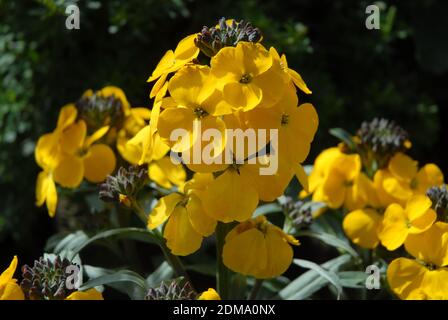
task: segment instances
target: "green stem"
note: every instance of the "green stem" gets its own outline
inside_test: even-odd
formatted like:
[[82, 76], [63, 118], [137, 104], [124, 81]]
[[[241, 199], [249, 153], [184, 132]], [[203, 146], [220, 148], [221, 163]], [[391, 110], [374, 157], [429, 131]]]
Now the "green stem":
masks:
[[[156, 229], [150, 231], [154, 235], [157, 240], [157, 243], [162, 251], [167, 261], [171, 266], [178, 277], [182, 276], [185, 280], [190, 282], [191, 286], [192, 284], [188, 274], [183, 264], [178, 256], [172, 254], [168, 247], [166, 245], [165, 240], [162, 235], [160, 231]], [[131, 199], [132, 207], [134, 211], [146, 226], [147, 224], [147, 216], [143, 209], [140, 205], [135, 199]]]
[[231, 224], [226, 224], [219, 222], [216, 229], [217, 253], [217, 290], [220, 295], [221, 299], [229, 299], [231, 274], [229, 269], [224, 265], [222, 256], [224, 243], [225, 242], [225, 238], [227, 234], [230, 230]]
[[263, 280], [264, 279], [256, 279], [253, 287], [248, 299], [251, 300], [256, 300], [258, 295], [258, 293], [262, 286]]

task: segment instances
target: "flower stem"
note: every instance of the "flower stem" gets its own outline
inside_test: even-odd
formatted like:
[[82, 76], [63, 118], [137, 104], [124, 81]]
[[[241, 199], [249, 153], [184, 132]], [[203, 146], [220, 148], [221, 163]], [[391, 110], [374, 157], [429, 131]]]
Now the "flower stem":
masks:
[[253, 287], [248, 299], [251, 300], [256, 300], [258, 295], [258, 293], [262, 286], [263, 280], [264, 279], [256, 279]]
[[229, 299], [231, 275], [230, 270], [224, 265], [222, 256], [224, 243], [225, 242], [225, 238], [231, 227], [231, 224], [226, 224], [219, 222], [216, 229], [217, 263], [217, 290], [220, 295], [221, 299], [226, 300], [224, 299]]
[[[192, 285], [188, 274], [182, 262], [178, 256], [172, 254], [168, 247], [166, 245], [165, 240], [159, 230], [156, 229], [152, 230], [148, 230], [155, 236], [158, 245], [162, 251], [167, 261], [171, 266], [177, 276], [181, 276]], [[133, 210], [144, 224], [146, 227], [147, 223], [147, 216], [144, 210], [140, 205], [136, 199], [131, 200]]]

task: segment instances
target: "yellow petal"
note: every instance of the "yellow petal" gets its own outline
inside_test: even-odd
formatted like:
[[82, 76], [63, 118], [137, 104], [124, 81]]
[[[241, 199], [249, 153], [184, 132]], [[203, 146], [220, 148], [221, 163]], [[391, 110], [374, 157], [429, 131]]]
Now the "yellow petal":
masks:
[[193, 109], [201, 105], [215, 90], [214, 86], [209, 83], [213, 80], [209, 75], [210, 73], [210, 68], [206, 66], [192, 65], [187, 65], [178, 71], [171, 79], [169, 83], [168, 88], [171, 96], [178, 105], [191, 108]]
[[68, 104], [61, 108], [58, 119], [57, 124], [57, 130], [61, 131], [68, 127], [69, 125], [73, 124], [76, 119], [77, 115], [77, 110], [74, 104]]
[[185, 207], [177, 205], [169, 218], [164, 230], [164, 237], [167, 241], [167, 246], [171, 251], [175, 255], [185, 256], [193, 253], [200, 248], [202, 241], [202, 236], [198, 233], [195, 230], [191, 224], [188, 214]]
[[251, 181], [247, 176], [238, 174], [237, 170], [228, 169], [211, 183], [203, 195], [203, 205], [205, 210], [208, 215], [222, 222], [241, 221], [249, 219], [256, 208], [258, 204], [258, 194]]
[[60, 144], [63, 151], [67, 153], [72, 155], [76, 153], [83, 147], [86, 136], [87, 130], [86, 123], [82, 120], [81, 120], [71, 125], [65, 130], [63, 132], [61, 136]]
[[264, 279], [273, 278], [281, 275], [288, 269], [291, 264], [293, 257], [293, 250], [289, 244], [280, 233], [274, 228], [269, 228], [265, 236], [266, 250], [267, 254], [266, 267], [261, 271], [256, 273], [255, 277]]
[[186, 172], [181, 164], [175, 164], [171, 161], [170, 157], [165, 157], [160, 160], [153, 162], [149, 165], [149, 170], [148, 172], [150, 179], [167, 189], [171, 188], [173, 184], [177, 186], [184, 185], [186, 177]]
[[409, 182], [397, 179], [395, 176], [390, 176], [385, 178], [384, 178], [382, 186], [385, 192], [389, 194], [391, 196], [395, 198], [405, 202], [406, 201], [412, 196], [412, 190], [411, 190]]
[[172, 68], [175, 64], [174, 53], [172, 50], [168, 50], [161, 59], [153, 72], [151, 76], [147, 81], [148, 82], [154, 81], [154, 80], [158, 78], [162, 75], [173, 71]]
[[418, 259], [435, 265], [441, 267], [448, 265], [448, 223], [440, 222], [436, 222], [425, 232], [417, 234], [410, 234], [406, 240], [405, 245], [406, 250], [413, 256]]
[[17, 256], [14, 256], [9, 266], [6, 270], [4, 270], [0, 276], [0, 286], [4, 285], [12, 280], [14, 276], [14, 274], [17, 268], [18, 263], [18, 259]]
[[81, 183], [83, 179], [84, 173], [84, 164], [82, 158], [77, 156], [65, 155], [61, 159], [53, 174], [54, 181], [64, 187], [70, 188], [74, 188], [78, 187]]
[[419, 170], [415, 179], [416, 188], [416, 192], [421, 194], [425, 194], [430, 187], [443, 185], [444, 179], [443, 174], [438, 166], [434, 164], [427, 164]]
[[36, 187], [35, 191], [36, 197], [36, 206], [39, 206], [38, 207], [43, 205], [46, 199], [47, 194], [48, 184], [49, 175], [46, 171], [41, 171], [38, 175], [36, 183]]
[[431, 270], [426, 272], [423, 280], [421, 285], [425, 293], [428, 300], [448, 300], [448, 268], [439, 268], [441, 269]]
[[[188, 108], [179, 108], [173, 109], [165, 109], [160, 115], [158, 123], [158, 131], [161, 138], [165, 140], [168, 144], [172, 146], [174, 152], [182, 152], [190, 149], [194, 142], [193, 129], [195, 118], [192, 110]], [[179, 130], [181, 129], [185, 130], [186, 137], [182, 136], [176, 141], [171, 141], [171, 135], [175, 133], [175, 130]]]
[[102, 127], [96, 131], [90, 136], [86, 138], [84, 145], [85, 147], [89, 147], [95, 142], [102, 138], [108, 131], [109, 130], [109, 126], [105, 126], [103, 127]]
[[80, 291], [76, 291], [70, 294], [65, 300], [104, 300], [104, 299], [101, 292], [97, 291], [94, 287], [84, 292]]
[[245, 275], [249, 275], [253, 276], [258, 274], [266, 268], [267, 262], [267, 251], [265, 238], [262, 232], [255, 228], [252, 228], [233, 237], [226, 237], [222, 255], [223, 263], [231, 270]]
[[218, 293], [213, 288], [209, 288], [208, 290], [202, 293], [201, 294], [198, 298], [198, 300], [221, 300], [221, 299]]
[[296, 72], [296, 71], [289, 68], [288, 67], [288, 72], [291, 77], [292, 80], [295, 85], [306, 94], [310, 94], [312, 93], [310, 89], [308, 88], [306, 84], [302, 78], [299, 73]]
[[175, 59], [180, 60], [185, 60], [189, 61], [195, 58], [196, 58], [199, 53], [199, 48], [195, 45], [194, 40], [197, 36], [197, 34], [192, 34], [182, 39], [178, 44], [174, 52]]
[[325, 200], [330, 208], [335, 209], [341, 207], [344, 202], [346, 193], [346, 187], [344, 183], [344, 176], [339, 173], [339, 171], [334, 171], [328, 175], [325, 179], [323, 183], [322, 190]]
[[205, 237], [211, 235], [215, 230], [217, 222], [216, 220], [206, 214], [202, 206], [201, 200], [198, 196], [193, 193], [189, 197], [189, 199], [187, 203], [186, 208], [191, 224], [196, 231], [198, 233]]
[[104, 181], [108, 175], [112, 174], [115, 168], [116, 164], [116, 160], [115, 155], [111, 148], [107, 145], [103, 144], [96, 144], [91, 147], [87, 155], [83, 158], [84, 166], [84, 175], [87, 180], [91, 182], [96, 183]]
[[382, 216], [378, 214], [375, 210], [366, 208], [367, 209], [359, 209], [351, 212], [346, 215], [343, 221], [343, 227], [344, 231], [349, 238], [354, 243], [364, 248], [373, 249], [378, 245], [379, 241], [378, 234], [381, 228]]
[[386, 247], [388, 250], [392, 251], [398, 248], [403, 244], [406, 239], [408, 235], [408, 230], [405, 212], [401, 206], [397, 204], [390, 204], [387, 208], [384, 214], [383, 227], [379, 235], [382, 245]]
[[160, 225], [165, 222], [172, 213], [179, 202], [183, 201], [183, 195], [176, 193], [173, 193], [161, 198], [157, 204], [151, 212], [148, 218], [148, 228], [152, 230], [156, 228]]
[[25, 297], [23, 292], [19, 285], [15, 282], [11, 281], [5, 285], [3, 289], [0, 289], [0, 300], [25, 300]]
[[262, 90], [256, 85], [250, 83], [248, 84], [244, 84], [237, 82], [232, 82], [226, 84], [223, 89], [223, 96], [226, 102], [230, 104], [233, 108], [238, 109], [242, 109], [246, 111], [250, 110], [256, 107], [261, 101], [263, 96]]
[[165, 73], [164, 75], [163, 73], [153, 86], [150, 92], [150, 97], [151, 99], [155, 97], [161, 89], [165, 83], [165, 82], [167, 78], [168, 73]]
[[50, 217], [54, 217], [56, 212], [57, 204], [57, 198], [58, 200], [56, 186], [53, 180], [54, 179], [50, 179], [48, 183], [46, 200], [46, 204], [48, 212]]
[[391, 173], [396, 177], [404, 181], [409, 182], [414, 178], [417, 173], [417, 162], [408, 156], [400, 152], [393, 156], [389, 162], [388, 168]]
[[415, 261], [407, 258], [399, 258], [392, 261], [389, 266], [387, 272], [387, 279], [390, 287], [395, 294], [401, 299], [406, 300], [421, 295], [422, 288], [421, 285], [427, 271], [427, 269]]

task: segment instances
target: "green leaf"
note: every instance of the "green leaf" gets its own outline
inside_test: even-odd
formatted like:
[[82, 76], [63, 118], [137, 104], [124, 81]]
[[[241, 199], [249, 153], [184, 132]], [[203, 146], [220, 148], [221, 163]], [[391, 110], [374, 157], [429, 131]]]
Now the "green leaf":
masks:
[[354, 288], [365, 288], [365, 281], [367, 277], [367, 274], [361, 271], [342, 271], [338, 273], [338, 276], [343, 287]]
[[90, 244], [98, 240], [113, 237], [124, 238], [149, 243], [157, 243], [159, 238], [150, 231], [146, 229], [138, 228], [119, 228], [117, 229], [113, 229], [98, 233], [98, 234], [78, 244], [73, 250], [74, 254], [78, 253], [84, 248]]
[[331, 234], [322, 232], [304, 231], [300, 231], [295, 234], [296, 237], [306, 236], [311, 237], [318, 239], [327, 244], [348, 253], [352, 256], [357, 259], [359, 259], [359, 256], [357, 252], [351, 247], [349, 243]]
[[341, 128], [333, 128], [329, 130], [329, 133], [343, 142], [352, 150], [356, 150], [357, 148], [356, 144], [353, 140], [352, 136], [348, 132]]
[[92, 272], [97, 272], [97, 274], [104, 274], [88, 281], [81, 286], [78, 290], [84, 291], [95, 287], [104, 285], [108, 285], [114, 288], [127, 294], [132, 298], [137, 298], [142, 299], [147, 290], [146, 282], [144, 278], [132, 271], [128, 270], [122, 270], [114, 272], [106, 269], [98, 268], [95, 270], [90, 266], [89, 272], [86, 270], [87, 274], [93, 275]]
[[169, 262], [164, 261], [154, 272], [147, 277], [146, 282], [147, 286], [150, 287], [155, 287], [159, 285], [162, 281], [167, 280], [172, 278], [173, 274], [174, 273], [172, 267], [167, 263]]
[[282, 208], [276, 203], [268, 203], [270, 204], [265, 204], [260, 206], [256, 209], [254, 213], [254, 217], [261, 215], [266, 215], [268, 214], [282, 212]]
[[[328, 284], [328, 280], [325, 278], [320, 276], [319, 273], [314, 270], [309, 270], [294, 280], [280, 291], [277, 296], [278, 298], [283, 299], [292, 300], [297, 299], [301, 300], [309, 298], [313, 294]], [[337, 272], [340, 268], [347, 264], [351, 259], [351, 255], [345, 254], [338, 257], [328, 261], [321, 265], [322, 268], [333, 272]]]
[[342, 286], [338, 277], [335, 273], [330, 270], [327, 270], [323, 268], [317, 264], [311, 261], [302, 259], [295, 259], [294, 258], [293, 263], [301, 267], [309, 269], [316, 271], [319, 275], [326, 279], [336, 288], [337, 292], [337, 299], [339, 300], [341, 295], [343, 292]]

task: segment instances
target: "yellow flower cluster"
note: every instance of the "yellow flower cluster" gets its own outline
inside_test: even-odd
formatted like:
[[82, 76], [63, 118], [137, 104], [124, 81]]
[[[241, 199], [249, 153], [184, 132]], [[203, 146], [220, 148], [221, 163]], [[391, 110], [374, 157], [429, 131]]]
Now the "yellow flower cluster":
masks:
[[[307, 156], [318, 125], [318, 115], [310, 103], [299, 105], [295, 86], [307, 93], [311, 93], [298, 73], [288, 67], [285, 55], [280, 57], [274, 48], [266, 49], [261, 43], [244, 41], [222, 48], [210, 59], [198, 56], [201, 52], [195, 44], [196, 33], [181, 40], [174, 51], [167, 51], [148, 80], [155, 81], [150, 97], [155, 97], [150, 124], [142, 129], [132, 140], [142, 151], [138, 163], [151, 162], [159, 158], [161, 148], [179, 154], [182, 162], [194, 173], [193, 177], [182, 185], [179, 180], [171, 182], [179, 187], [178, 191], [161, 198], [149, 216], [148, 227], [153, 230], [166, 222], [163, 235], [172, 254], [187, 255], [199, 250], [203, 238], [213, 234], [218, 223], [239, 223], [226, 237], [224, 248], [224, 263], [232, 270], [260, 278], [274, 277], [284, 272], [292, 260], [292, 250], [289, 244], [298, 244], [297, 241], [266, 221], [263, 217], [251, 218], [260, 201], [270, 202], [281, 196], [295, 174], [303, 185], [307, 185], [306, 175], [301, 165]], [[243, 145], [243, 151], [238, 153], [234, 146], [238, 144], [235, 137], [229, 137], [227, 129], [244, 131], [251, 128], [256, 134], [256, 138], [261, 141], [258, 128], [268, 131], [267, 141], [253, 149]], [[209, 151], [212, 160], [221, 159], [230, 154], [230, 163], [217, 161], [193, 163], [186, 160], [198, 146]], [[261, 175], [259, 169], [269, 167], [274, 153], [278, 158], [278, 171], [271, 175]], [[171, 141], [171, 134], [179, 128], [189, 133], [188, 139]], [[200, 137], [209, 129], [214, 129], [220, 138], [203, 141]], [[273, 145], [269, 135], [270, 129], [278, 131], [278, 145]], [[199, 64], [206, 59], [209, 63]]]
[[[309, 193], [301, 192], [302, 197], [312, 194], [312, 200], [326, 203], [327, 207], [333, 209], [341, 208], [346, 212], [343, 222], [343, 230], [352, 242], [364, 248], [374, 249], [380, 244], [391, 252], [404, 246], [405, 250], [416, 259], [400, 258], [393, 261], [388, 268], [387, 277], [391, 289], [402, 299], [414, 299], [419, 298], [432, 299], [447, 298], [448, 252], [448, 224], [437, 220], [437, 213], [433, 210], [431, 199], [425, 194], [429, 188], [442, 185], [445, 181], [441, 170], [434, 164], [427, 164], [419, 168], [418, 163], [402, 151], [389, 154], [388, 161], [381, 167], [371, 168], [372, 161], [366, 162], [362, 148], [349, 148], [344, 143], [339, 146], [326, 149], [316, 158], [313, 169], [309, 177]], [[352, 141], [359, 142], [359, 137], [355, 136]], [[376, 153], [370, 149], [369, 156]]]

